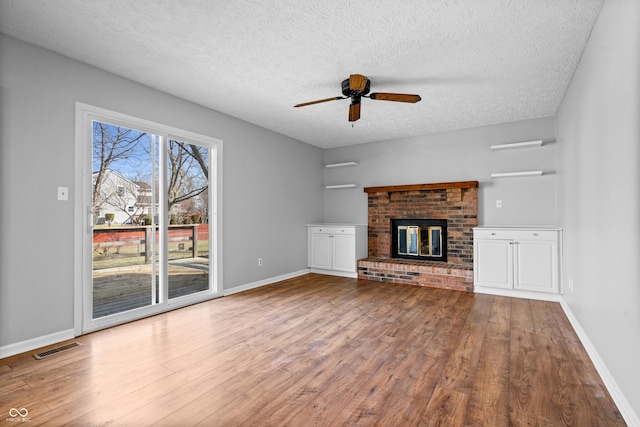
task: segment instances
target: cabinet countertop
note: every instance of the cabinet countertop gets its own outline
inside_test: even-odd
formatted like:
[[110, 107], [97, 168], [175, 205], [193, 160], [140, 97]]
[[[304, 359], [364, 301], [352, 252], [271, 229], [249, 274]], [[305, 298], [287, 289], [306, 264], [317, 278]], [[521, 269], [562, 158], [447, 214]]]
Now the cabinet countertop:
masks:
[[497, 226], [483, 225], [479, 226], [473, 227], [474, 230], [489, 230], [493, 229], [500, 230], [540, 230], [561, 231], [563, 227], [555, 226], [512, 226], [514, 225], [506, 226]]
[[340, 223], [317, 223], [313, 224], [307, 224], [308, 227], [319, 227], [317, 226], [326, 227], [364, 227], [368, 226], [366, 224]]

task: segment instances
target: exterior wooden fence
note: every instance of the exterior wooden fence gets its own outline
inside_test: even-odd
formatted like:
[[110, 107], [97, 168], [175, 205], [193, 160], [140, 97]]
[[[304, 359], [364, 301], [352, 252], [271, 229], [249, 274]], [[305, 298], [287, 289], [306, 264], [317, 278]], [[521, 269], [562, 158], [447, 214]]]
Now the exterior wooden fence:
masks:
[[[137, 245], [139, 254], [145, 256], [145, 263], [151, 263], [152, 244], [152, 233], [158, 231], [158, 226], [129, 226], [125, 227], [113, 227], [93, 229], [93, 251], [104, 249], [107, 253], [113, 248], [117, 248], [128, 247]], [[188, 224], [184, 225], [169, 225], [168, 230], [168, 242], [191, 242], [191, 254], [194, 258], [198, 256], [198, 235], [203, 233], [199, 229], [201, 224]], [[206, 238], [208, 238], [208, 225], [201, 226], [206, 230]], [[182, 230], [187, 232], [180, 232]]]

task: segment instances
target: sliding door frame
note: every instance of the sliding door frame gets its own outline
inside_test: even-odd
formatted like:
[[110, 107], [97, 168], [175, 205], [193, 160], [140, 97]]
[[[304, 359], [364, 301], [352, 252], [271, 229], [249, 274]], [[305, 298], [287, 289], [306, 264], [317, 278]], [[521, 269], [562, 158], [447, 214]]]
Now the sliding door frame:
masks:
[[[75, 156], [74, 229], [74, 332], [76, 336], [101, 329], [218, 297], [223, 295], [223, 261], [222, 191], [223, 161], [223, 141], [218, 139], [86, 104], [77, 102], [75, 120]], [[92, 121], [95, 120], [142, 131], [159, 136], [160, 146], [165, 145], [169, 139], [173, 139], [197, 144], [209, 148], [209, 177], [208, 198], [210, 205], [209, 222], [210, 286], [209, 290], [172, 299], [168, 298], [167, 286], [161, 287], [163, 293], [160, 297], [161, 303], [128, 312], [122, 316], [91, 319], [92, 293], [87, 291], [87, 284], [92, 282], [92, 261], [87, 249], [92, 247], [92, 211], [89, 207], [93, 190], [91, 184], [92, 171], [91, 162]], [[159, 211], [159, 228], [166, 238], [168, 218], [164, 208]], [[160, 263], [160, 280], [166, 283], [167, 266]], [[160, 148], [160, 161], [166, 161], [166, 156]], [[166, 244], [159, 249], [166, 252]], [[164, 179], [166, 184], [166, 178], [161, 175], [159, 179]]]

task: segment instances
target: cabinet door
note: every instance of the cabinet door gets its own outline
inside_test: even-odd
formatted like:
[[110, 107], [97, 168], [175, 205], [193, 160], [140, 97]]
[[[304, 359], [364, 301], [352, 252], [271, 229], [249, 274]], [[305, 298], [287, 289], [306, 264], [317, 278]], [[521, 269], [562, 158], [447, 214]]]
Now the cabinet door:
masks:
[[557, 254], [557, 246], [556, 242], [542, 241], [532, 241], [520, 240], [514, 246], [515, 250], [516, 278], [514, 285], [516, 289], [547, 292], [557, 292], [558, 275]]
[[311, 233], [311, 240], [309, 261], [310, 267], [324, 269], [332, 269], [332, 252], [331, 247], [333, 238], [328, 234]]
[[338, 234], [333, 236], [333, 270], [352, 272], [356, 272], [356, 254], [355, 235], [342, 235]]
[[476, 250], [474, 255], [475, 263], [474, 273], [475, 281], [475, 285], [480, 286], [509, 289], [513, 289], [513, 253], [512, 249], [513, 243], [511, 240], [487, 239], [478, 239], [476, 242]]

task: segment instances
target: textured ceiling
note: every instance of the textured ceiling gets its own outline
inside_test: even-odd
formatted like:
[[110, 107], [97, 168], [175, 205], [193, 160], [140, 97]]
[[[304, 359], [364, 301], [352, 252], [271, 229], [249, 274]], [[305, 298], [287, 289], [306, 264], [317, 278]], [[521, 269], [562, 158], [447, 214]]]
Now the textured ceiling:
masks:
[[[349, 0], [262, 0], [169, 0], [1, 0], [0, 5], [0, 31], [4, 33], [227, 114], [320, 147], [334, 147], [554, 115], [568, 85], [598, 13], [604, 0]], [[353, 124], [348, 122], [348, 99], [293, 109], [293, 104], [341, 95], [340, 82], [354, 72], [369, 76], [372, 91], [421, 94], [422, 102], [409, 104], [362, 99], [362, 118]]]

